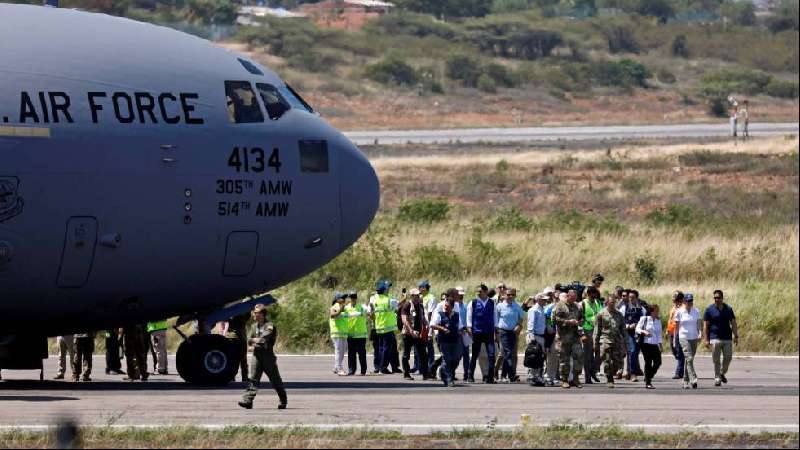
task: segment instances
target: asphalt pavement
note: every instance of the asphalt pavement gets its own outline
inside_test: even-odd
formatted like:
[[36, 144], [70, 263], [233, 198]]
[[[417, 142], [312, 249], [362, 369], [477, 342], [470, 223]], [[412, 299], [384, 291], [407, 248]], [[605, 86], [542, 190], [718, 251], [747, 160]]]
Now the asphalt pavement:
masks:
[[[230, 425], [287, 426], [312, 426], [324, 429], [343, 427], [398, 429], [408, 433], [424, 433], [456, 429], [513, 428], [524, 422], [534, 425], [577, 423], [593, 426], [612, 424], [655, 432], [705, 431], [712, 432], [798, 431], [800, 398], [797, 358], [737, 357], [728, 376], [730, 383], [720, 388], [713, 387], [713, 369], [709, 357], [698, 357], [698, 370], [701, 380], [699, 390], [682, 390], [679, 382], [671, 379], [674, 362], [671, 357], [664, 357], [664, 366], [655, 381], [656, 391], [645, 390], [643, 384], [623, 381], [612, 391], [604, 385], [587, 386], [583, 389], [536, 388], [523, 384], [461, 384], [455, 388], [445, 388], [437, 382], [405, 381], [399, 376], [338, 377], [332, 374], [332, 356], [279, 356], [279, 365], [289, 393], [289, 410], [277, 411], [277, 397], [266, 382], [251, 412], [236, 406], [244, 387], [238, 382], [222, 388], [201, 388], [185, 385], [177, 375], [153, 376], [148, 383], [122, 381], [122, 377], [104, 375], [104, 358], [95, 357], [95, 374], [91, 383], [56, 381], [37, 382], [38, 371], [3, 371], [4, 382], [0, 382], [0, 430], [14, 428], [36, 429], [49, 426], [64, 418], [70, 418], [85, 426], [150, 427], [168, 425], [191, 425], [215, 429]], [[53, 378], [57, 362], [52, 358], [46, 361], [46, 379]]]
[[[599, 140], [657, 139], [664, 138], [706, 138], [730, 136], [730, 125], [724, 122], [713, 124], [636, 125], [630, 126], [586, 126], [507, 128], [484, 128], [432, 130], [349, 131], [344, 134], [358, 145], [438, 144], [490, 142], [494, 143], [511, 142]], [[751, 136], [757, 137], [798, 134], [800, 127], [799, 123], [751, 123], [750, 128]]]

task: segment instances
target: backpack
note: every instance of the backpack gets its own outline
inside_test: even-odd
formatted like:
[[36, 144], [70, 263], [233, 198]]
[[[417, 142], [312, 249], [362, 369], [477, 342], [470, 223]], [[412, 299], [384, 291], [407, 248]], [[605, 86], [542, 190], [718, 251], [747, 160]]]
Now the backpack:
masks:
[[524, 360], [524, 366], [527, 368], [540, 368], [543, 366], [545, 359], [544, 350], [539, 343], [534, 339], [527, 347], [525, 351]]

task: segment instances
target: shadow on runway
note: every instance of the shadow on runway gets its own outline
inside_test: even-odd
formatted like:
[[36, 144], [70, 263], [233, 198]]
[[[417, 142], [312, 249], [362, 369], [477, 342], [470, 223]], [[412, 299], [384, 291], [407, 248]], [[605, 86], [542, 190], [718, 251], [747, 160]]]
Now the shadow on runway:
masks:
[[0, 395], [0, 403], [7, 401], [13, 401], [36, 402], [47, 402], [70, 401], [75, 401], [80, 399], [75, 397], [55, 396], [43, 396], [39, 395], [27, 396], [18, 395], [8, 396]]

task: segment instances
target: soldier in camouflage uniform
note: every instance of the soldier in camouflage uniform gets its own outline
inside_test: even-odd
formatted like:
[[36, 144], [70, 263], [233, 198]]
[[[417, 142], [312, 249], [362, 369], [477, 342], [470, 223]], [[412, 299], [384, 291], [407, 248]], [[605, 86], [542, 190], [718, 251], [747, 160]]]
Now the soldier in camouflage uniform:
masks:
[[583, 335], [583, 312], [577, 303], [577, 294], [576, 290], [571, 290], [558, 302], [553, 311], [554, 320], [557, 327], [557, 345], [559, 353], [559, 364], [563, 389], [569, 389], [570, 362], [572, 363], [573, 383], [575, 387], [582, 388], [579, 377], [583, 369]]
[[627, 352], [627, 331], [623, 314], [617, 309], [615, 296], [611, 296], [606, 303], [606, 307], [596, 316], [594, 332], [594, 344], [596, 354], [599, 350], [600, 359], [604, 365], [604, 369], [607, 380], [608, 388], [614, 388], [614, 375], [623, 368]]
[[277, 332], [275, 326], [266, 320], [266, 307], [260, 304], [255, 306], [253, 313], [255, 323], [247, 344], [253, 349], [253, 356], [250, 363], [250, 374], [248, 387], [244, 394], [242, 400], [237, 404], [246, 409], [252, 409], [253, 401], [257, 394], [262, 375], [266, 374], [272, 386], [278, 394], [280, 403], [277, 409], [287, 409], [287, 394], [277, 366], [277, 360], [273, 349], [276, 339]]

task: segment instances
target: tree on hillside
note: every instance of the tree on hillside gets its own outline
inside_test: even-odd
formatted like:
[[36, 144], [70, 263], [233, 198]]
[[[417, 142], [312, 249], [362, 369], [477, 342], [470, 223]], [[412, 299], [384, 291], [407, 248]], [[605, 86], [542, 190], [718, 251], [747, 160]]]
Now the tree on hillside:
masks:
[[669, 0], [639, 0], [636, 10], [637, 13], [642, 15], [656, 17], [660, 23], [666, 23], [674, 14], [674, 10], [672, 5]]
[[720, 8], [720, 12], [723, 17], [734, 24], [742, 26], [751, 26], [756, 25], [756, 13], [755, 5], [749, 0], [739, 1], [731, 3], [727, 3]]
[[413, 11], [431, 14], [442, 20], [452, 17], [482, 17], [489, 13], [491, 8], [491, 2], [486, 0], [403, 0], [398, 2], [398, 6]]
[[186, 5], [186, 15], [188, 20], [195, 22], [206, 24], [231, 24], [236, 20], [237, 14], [237, 5], [227, 0], [187, 0]]
[[788, 30], [798, 31], [800, 28], [799, 24], [800, 16], [800, 9], [798, 0], [784, 0], [775, 11], [773, 16], [767, 19], [767, 26], [775, 33]]

